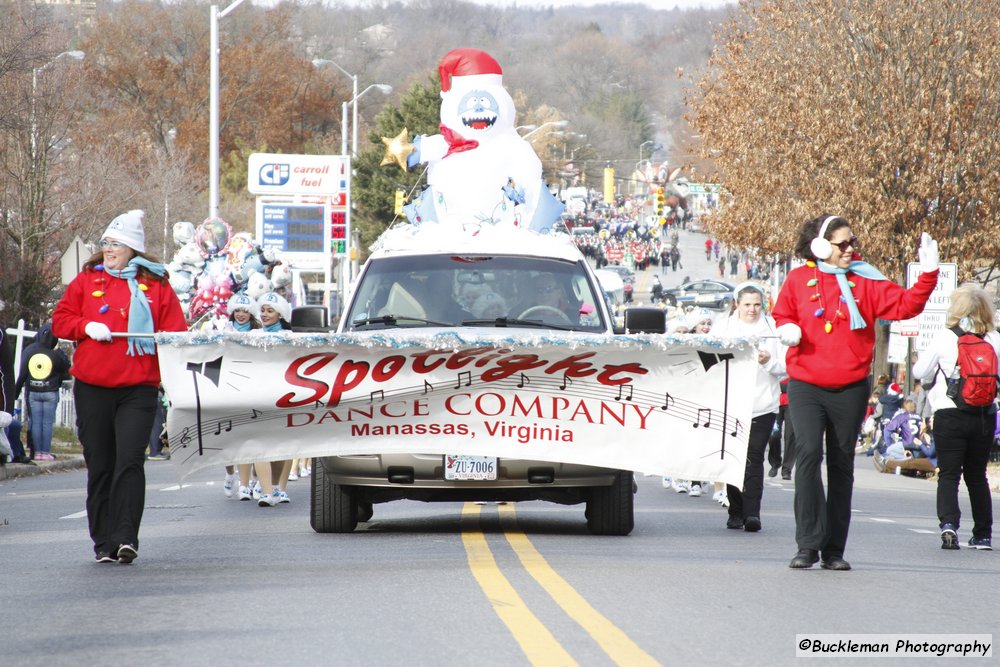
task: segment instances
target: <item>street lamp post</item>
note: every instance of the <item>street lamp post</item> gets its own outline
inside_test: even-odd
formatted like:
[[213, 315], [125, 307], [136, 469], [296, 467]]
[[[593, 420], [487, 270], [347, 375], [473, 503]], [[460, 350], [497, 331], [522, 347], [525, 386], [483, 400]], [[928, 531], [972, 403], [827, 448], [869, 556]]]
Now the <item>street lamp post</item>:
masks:
[[[525, 139], [539, 132], [547, 127], [558, 127], [560, 128], [565, 127], [569, 124], [569, 120], [557, 120], [555, 121], [551, 121], [545, 122], [523, 135], [522, 138]], [[532, 127], [530, 126], [522, 126], [525, 127]]]
[[639, 150], [639, 157], [637, 165], [641, 164], [642, 160], [642, 155], [643, 149], [646, 145], [655, 143], [654, 140], [647, 140], [640, 145]]
[[[357, 75], [351, 74], [334, 61], [327, 59], [313, 59], [312, 64], [318, 68], [330, 65], [337, 69], [352, 81], [352, 101], [359, 97], [358, 90], [358, 79]], [[347, 130], [347, 106], [350, 102], [345, 102], [342, 109], [342, 155], [348, 155]], [[352, 154], [356, 153], [357, 135], [355, 130], [352, 148]], [[353, 119], [354, 127], [357, 128], [357, 108], [355, 105]]]
[[219, 22], [245, 0], [236, 0], [220, 12], [217, 5], [211, 5], [210, 10], [210, 107], [209, 196], [209, 219], [218, 218], [219, 202], [219, 55], [219, 41], [218, 26]]

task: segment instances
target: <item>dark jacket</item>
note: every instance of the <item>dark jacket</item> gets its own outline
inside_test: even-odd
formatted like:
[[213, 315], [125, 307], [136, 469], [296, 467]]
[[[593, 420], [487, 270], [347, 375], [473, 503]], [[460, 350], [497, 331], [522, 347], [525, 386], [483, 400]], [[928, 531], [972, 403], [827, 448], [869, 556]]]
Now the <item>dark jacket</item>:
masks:
[[26, 347], [22, 354], [21, 365], [14, 392], [16, 396], [20, 395], [22, 387], [26, 387], [28, 391], [37, 393], [58, 391], [62, 382], [69, 378], [70, 361], [65, 353], [55, 348], [59, 341], [52, 332], [51, 324], [44, 324], [36, 334], [32, 343]]
[[14, 384], [14, 355], [6, 333], [6, 326], [0, 321], [0, 411], [13, 414], [15, 401]]

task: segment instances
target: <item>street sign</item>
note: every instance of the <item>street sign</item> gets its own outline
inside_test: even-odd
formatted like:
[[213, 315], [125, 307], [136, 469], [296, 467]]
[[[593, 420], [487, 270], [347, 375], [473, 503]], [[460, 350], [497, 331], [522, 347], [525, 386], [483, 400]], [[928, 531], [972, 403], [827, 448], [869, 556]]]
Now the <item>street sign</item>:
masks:
[[[918, 317], [900, 322], [900, 335], [913, 335], [903, 331], [909, 332], [915, 329], [920, 333], [914, 338], [913, 350], [917, 352], [921, 352], [929, 347], [937, 332], [944, 329], [946, 312], [950, 303], [951, 295], [957, 285], [957, 263], [940, 263], [937, 285], [926, 303], [924, 310]], [[921, 273], [919, 262], [910, 262], [907, 267], [907, 287], [914, 285]]]
[[67, 285], [78, 275], [81, 270], [84, 261], [90, 257], [93, 253], [77, 235], [73, 240], [68, 248], [62, 255], [60, 259], [61, 280], [62, 284]]

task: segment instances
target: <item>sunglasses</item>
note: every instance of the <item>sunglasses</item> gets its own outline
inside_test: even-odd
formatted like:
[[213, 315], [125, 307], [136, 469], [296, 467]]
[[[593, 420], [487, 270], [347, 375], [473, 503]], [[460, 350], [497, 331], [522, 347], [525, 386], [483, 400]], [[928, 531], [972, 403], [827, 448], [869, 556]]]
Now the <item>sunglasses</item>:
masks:
[[837, 247], [842, 253], [846, 252], [848, 248], [858, 249], [858, 244], [859, 242], [857, 236], [853, 236], [849, 239], [838, 243], [831, 243], [831, 245]]
[[100, 240], [99, 245], [102, 250], [107, 249], [115, 250], [126, 247], [127, 245], [116, 241]]

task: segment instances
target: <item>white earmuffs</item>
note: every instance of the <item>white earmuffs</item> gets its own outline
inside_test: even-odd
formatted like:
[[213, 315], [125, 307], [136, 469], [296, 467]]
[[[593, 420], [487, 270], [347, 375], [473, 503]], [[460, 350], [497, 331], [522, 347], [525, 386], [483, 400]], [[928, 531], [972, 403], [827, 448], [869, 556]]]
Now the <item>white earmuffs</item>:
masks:
[[833, 248], [829, 241], [825, 238], [825, 234], [828, 227], [831, 222], [840, 216], [831, 215], [824, 220], [820, 228], [816, 237], [810, 242], [810, 250], [815, 257], [820, 260], [825, 260], [831, 257], [833, 253]]

